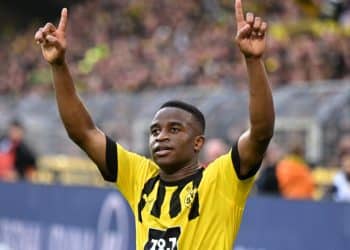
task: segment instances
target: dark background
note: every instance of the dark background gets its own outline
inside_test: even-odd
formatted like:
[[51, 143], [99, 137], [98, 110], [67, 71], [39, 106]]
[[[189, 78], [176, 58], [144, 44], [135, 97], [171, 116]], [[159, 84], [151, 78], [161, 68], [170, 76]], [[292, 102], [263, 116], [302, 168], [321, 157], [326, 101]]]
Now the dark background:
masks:
[[[4, 31], [7, 35], [15, 33], [13, 31], [23, 30], [33, 23], [45, 21], [50, 20], [53, 18], [57, 18], [58, 14], [63, 7], [70, 7], [79, 3], [86, 1], [87, 0], [54, 0], [46, 1], [48, 0], [25, 1], [6, 0], [4, 1], [0, 1], [0, 30], [3, 34]], [[14, 30], [8, 30], [11, 26]]]

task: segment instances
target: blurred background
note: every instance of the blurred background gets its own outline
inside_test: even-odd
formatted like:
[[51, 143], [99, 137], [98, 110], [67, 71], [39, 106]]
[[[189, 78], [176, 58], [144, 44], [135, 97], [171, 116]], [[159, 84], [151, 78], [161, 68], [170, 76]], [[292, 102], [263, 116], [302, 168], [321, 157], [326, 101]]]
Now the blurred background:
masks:
[[[161, 104], [170, 99], [181, 99], [197, 105], [205, 114], [207, 121], [207, 145], [201, 158], [204, 164], [226, 151], [248, 126], [248, 103], [246, 70], [241, 56], [232, 39], [235, 33], [233, 0], [85, 0], [19, 1], [12, 0], [0, 2], [0, 117], [0, 180], [8, 184], [28, 182], [33, 184], [100, 187], [109, 188], [108, 184], [103, 181], [95, 167], [78, 147], [69, 140], [60, 121], [54, 99], [50, 71], [33, 39], [36, 30], [49, 21], [57, 24], [61, 8], [68, 7], [69, 12], [67, 57], [76, 86], [99, 127], [111, 137], [127, 148], [148, 156], [148, 125], [154, 113]], [[264, 60], [273, 90], [276, 112], [276, 131], [252, 193], [254, 197], [272, 197], [279, 200], [307, 200], [321, 204], [337, 202], [344, 204], [350, 201], [350, 0], [268, 0], [262, 1], [244, 0], [245, 11], [253, 11], [269, 22], [268, 47]], [[350, 228], [344, 241], [350, 245]]]

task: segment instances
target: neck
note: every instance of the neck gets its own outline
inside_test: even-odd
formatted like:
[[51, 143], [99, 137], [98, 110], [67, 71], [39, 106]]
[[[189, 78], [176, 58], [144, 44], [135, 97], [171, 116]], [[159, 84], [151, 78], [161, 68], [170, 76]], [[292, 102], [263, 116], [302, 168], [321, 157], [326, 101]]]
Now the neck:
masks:
[[198, 161], [196, 160], [195, 162], [191, 162], [185, 166], [181, 168], [175, 172], [171, 173], [166, 173], [164, 170], [160, 169], [160, 177], [163, 181], [170, 182], [178, 181], [183, 179], [196, 173], [200, 167], [200, 165]]

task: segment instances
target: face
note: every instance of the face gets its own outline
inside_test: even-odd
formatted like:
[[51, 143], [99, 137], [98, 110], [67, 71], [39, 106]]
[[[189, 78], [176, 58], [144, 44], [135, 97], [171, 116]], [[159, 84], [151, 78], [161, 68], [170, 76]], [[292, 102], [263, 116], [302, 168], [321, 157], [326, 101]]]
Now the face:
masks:
[[200, 131], [198, 123], [191, 113], [178, 108], [171, 107], [167, 107], [159, 110], [155, 115], [151, 123], [150, 130], [149, 144], [151, 153], [153, 159], [159, 166], [163, 170], [168, 173], [173, 173], [197, 160], [198, 154], [204, 143], [204, 138]]
[[343, 170], [346, 174], [350, 176], [350, 154], [345, 154], [347, 155], [342, 156], [341, 161], [341, 165]]
[[205, 154], [206, 162], [209, 163], [213, 161], [223, 154], [227, 151], [227, 146], [224, 142], [219, 139], [210, 139], [206, 144], [205, 150]]
[[16, 141], [21, 141], [23, 137], [23, 129], [17, 126], [11, 126], [9, 130], [9, 136], [11, 140]]

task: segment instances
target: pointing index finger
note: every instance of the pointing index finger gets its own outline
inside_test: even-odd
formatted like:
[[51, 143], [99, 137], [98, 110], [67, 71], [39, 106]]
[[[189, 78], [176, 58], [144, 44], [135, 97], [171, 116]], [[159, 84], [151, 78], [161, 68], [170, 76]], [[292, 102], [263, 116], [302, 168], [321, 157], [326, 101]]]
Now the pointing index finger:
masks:
[[61, 12], [61, 15], [58, 27], [58, 31], [59, 30], [64, 32], [66, 29], [67, 24], [68, 14], [67, 8], [63, 8]]
[[244, 16], [242, 4], [242, 0], [235, 0], [235, 12], [236, 20], [237, 24], [243, 22], [244, 20]]

